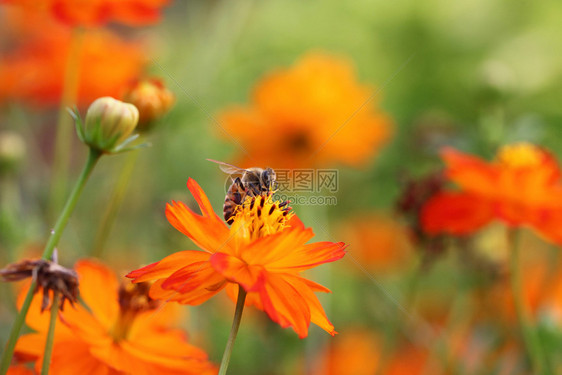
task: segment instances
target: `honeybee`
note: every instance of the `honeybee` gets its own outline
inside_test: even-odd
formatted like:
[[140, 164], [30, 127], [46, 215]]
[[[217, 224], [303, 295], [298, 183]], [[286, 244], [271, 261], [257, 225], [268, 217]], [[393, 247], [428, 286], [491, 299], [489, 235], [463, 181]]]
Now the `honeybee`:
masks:
[[245, 169], [237, 167], [233, 165], [211, 159], [206, 160], [219, 164], [221, 170], [230, 175], [241, 175], [241, 177], [237, 177], [233, 179], [231, 184], [227, 191], [223, 208], [224, 219], [229, 225], [233, 223], [236, 207], [242, 204], [247, 196], [255, 197], [256, 196], [266, 196], [275, 189], [276, 177], [275, 171], [269, 167], [264, 169], [257, 167]]

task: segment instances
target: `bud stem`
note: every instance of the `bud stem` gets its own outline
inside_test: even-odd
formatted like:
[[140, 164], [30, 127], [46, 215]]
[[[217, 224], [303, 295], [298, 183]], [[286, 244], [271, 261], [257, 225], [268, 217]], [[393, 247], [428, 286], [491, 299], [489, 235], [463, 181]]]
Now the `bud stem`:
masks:
[[[55, 247], [58, 243], [65, 227], [76, 204], [86, 182], [97, 162], [102, 154], [94, 149], [90, 149], [87, 161], [56, 223], [43, 252], [42, 259], [49, 260], [53, 254]], [[16, 343], [32, 300], [36, 285], [36, 281], [34, 279], [31, 284], [21, 309], [17, 315], [11, 330], [10, 335], [0, 362], [0, 375], [5, 375], [9, 367], [12, 358]]]
[[121, 170], [110, 200], [106, 208], [95, 238], [92, 252], [92, 256], [96, 258], [101, 258], [109, 235], [122, 202], [125, 196], [138, 156], [138, 150], [133, 150], [127, 157], [124, 165]]
[[60, 209], [65, 192], [67, 188], [68, 172], [71, 148], [71, 138], [73, 129], [72, 120], [67, 111], [67, 108], [72, 107], [76, 104], [78, 92], [80, 69], [80, 52], [82, 47], [83, 31], [81, 28], [75, 28], [72, 32], [70, 49], [66, 61], [66, 66], [61, 99], [56, 127], [56, 132], [51, 187], [48, 205], [48, 213], [47, 217], [50, 221], [54, 219], [55, 212]]
[[246, 292], [241, 285], [239, 288], [237, 302], [233, 321], [230, 334], [225, 349], [222, 359], [218, 375], [225, 375], [227, 370], [231, 355], [233, 347], [241, 320], [243, 310], [245, 303], [246, 296]]
[[57, 321], [58, 313], [60, 298], [60, 294], [55, 290], [50, 311], [50, 318], [48, 331], [45, 346], [42, 366], [41, 375], [48, 375], [51, 362], [56, 322]]

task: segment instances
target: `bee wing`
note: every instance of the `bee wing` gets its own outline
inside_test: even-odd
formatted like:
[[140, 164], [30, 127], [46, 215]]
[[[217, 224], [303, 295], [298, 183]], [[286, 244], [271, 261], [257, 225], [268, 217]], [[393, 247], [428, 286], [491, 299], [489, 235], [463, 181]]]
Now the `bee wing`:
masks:
[[243, 168], [237, 167], [231, 164], [226, 163], [211, 159], [206, 159], [209, 161], [219, 164], [220, 169], [224, 172], [228, 174], [235, 174], [239, 173], [241, 174], [248, 171], [248, 170]]

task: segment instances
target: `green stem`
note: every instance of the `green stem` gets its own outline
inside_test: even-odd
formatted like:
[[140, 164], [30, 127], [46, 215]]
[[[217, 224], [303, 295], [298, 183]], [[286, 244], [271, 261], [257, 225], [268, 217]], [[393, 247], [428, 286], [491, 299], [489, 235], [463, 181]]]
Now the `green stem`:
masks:
[[[50, 259], [74, 208], [86, 182], [94, 167], [102, 154], [95, 150], [90, 149], [87, 161], [82, 172], [63, 209], [58, 219], [46, 245], [43, 252], [42, 259], [46, 260]], [[36, 285], [34, 280], [29, 289], [22, 307], [15, 320], [10, 333], [9, 339], [6, 345], [6, 349], [3, 353], [0, 363], [0, 375], [5, 375], [11, 362], [16, 342], [24, 322], [32, 300]]]
[[225, 375], [227, 370], [231, 355], [233, 347], [237, 334], [241, 319], [246, 297], [246, 292], [241, 285], [239, 287], [238, 296], [237, 301], [236, 308], [232, 325], [231, 330], [225, 350], [222, 359], [218, 375]]
[[529, 358], [533, 369], [533, 373], [538, 375], [551, 373], [545, 365], [540, 343], [539, 339], [530, 322], [529, 315], [525, 305], [519, 264], [520, 246], [520, 240], [521, 234], [519, 229], [510, 229], [508, 233], [508, 239], [511, 247], [510, 256], [510, 272], [511, 286], [514, 299], [515, 307], [519, 325], [527, 354]]
[[[22, 305], [20, 312], [16, 317], [11, 330], [10, 335], [1, 359], [0, 366], [0, 374], [5, 375], [8, 371], [19, 334], [25, 320], [26, 314], [30, 307], [33, 297], [34, 293], [32, 292], [36, 287], [36, 282], [32, 281], [25, 299]], [[21, 313], [22, 311], [26, 312], [25, 314]]]
[[104, 248], [119, 209], [123, 200], [138, 157], [138, 151], [134, 151], [129, 153], [120, 174], [110, 201], [106, 208], [97, 233], [95, 239], [92, 254], [93, 257], [101, 258], [103, 254]]
[[58, 115], [56, 130], [52, 176], [52, 182], [48, 207], [48, 216], [49, 220], [54, 219], [56, 213], [62, 205], [68, 179], [68, 168], [70, 159], [72, 134], [73, 130], [72, 119], [67, 112], [67, 108], [76, 105], [78, 93], [80, 68], [80, 54], [83, 36], [83, 30], [80, 28], [75, 28], [72, 33], [71, 38], [71, 42], [67, 58], [61, 100]]
[[50, 313], [50, 318], [48, 331], [45, 346], [43, 357], [43, 361], [42, 366], [41, 375], [48, 375], [51, 362], [56, 322], [57, 321], [60, 299], [59, 293], [55, 291], [52, 302]]

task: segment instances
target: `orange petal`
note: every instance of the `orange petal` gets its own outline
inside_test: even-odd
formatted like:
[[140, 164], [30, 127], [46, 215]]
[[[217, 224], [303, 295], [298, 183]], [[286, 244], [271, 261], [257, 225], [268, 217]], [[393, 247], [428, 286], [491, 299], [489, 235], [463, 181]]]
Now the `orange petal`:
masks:
[[443, 192], [437, 194], [426, 203], [422, 210], [421, 217], [421, 221], [424, 231], [433, 235], [440, 233], [447, 233], [455, 235], [464, 235], [469, 234], [479, 229], [491, 221], [494, 217], [492, 208], [489, 202], [471, 194], [467, 193], [455, 193]]
[[[72, 341], [57, 342], [53, 349], [51, 364], [50, 369], [50, 373], [60, 375], [73, 375], [80, 374], [103, 375], [107, 375], [109, 371], [108, 366], [90, 353], [90, 347], [82, 341], [76, 340], [70, 340]], [[36, 362], [36, 369], [39, 373], [42, 363], [42, 359]]]
[[331, 292], [330, 290], [318, 284], [304, 278], [296, 276], [285, 276], [286, 279], [298, 290], [305, 300], [309, 307], [311, 312], [311, 322], [315, 324], [333, 336], [337, 333], [334, 328], [333, 324], [328, 319], [318, 299], [313, 291]]
[[485, 161], [475, 156], [463, 153], [451, 148], [444, 148], [441, 152], [441, 156], [447, 165], [446, 174], [448, 178], [460, 186], [464, 190], [479, 194], [486, 196], [495, 195], [497, 188], [498, 175], [499, 171], [496, 167], [491, 165]]
[[156, 310], [151, 310], [137, 313], [137, 314], [131, 327], [128, 334], [129, 339], [135, 340], [136, 334], [152, 330], [160, 330], [180, 325], [184, 320], [186, 315], [185, 312], [187, 311], [177, 304], [163, 302]]
[[202, 251], [190, 250], [177, 252], [166, 257], [161, 260], [131, 272], [125, 276], [132, 279], [134, 283], [149, 281], [168, 277], [173, 273], [184, 266], [192, 263], [207, 260], [211, 254]]
[[318, 242], [298, 247], [292, 252], [287, 252], [287, 256], [267, 265], [267, 269], [271, 271], [282, 272], [288, 272], [301, 271], [326, 263], [335, 261], [341, 259], [345, 254], [345, 248], [348, 246], [341, 242], [337, 243], [324, 241], [326, 242]]
[[21, 365], [13, 365], [9, 367], [6, 375], [34, 375], [34, 372], [26, 367]]
[[259, 266], [252, 266], [237, 258], [228, 254], [218, 252], [212, 255], [210, 259], [210, 263], [216, 271], [220, 273], [228, 280], [242, 285], [246, 291], [252, 291], [255, 287], [260, 275], [263, 271], [263, 267]]
[[75, 267], [79, 280], [80, 295], [91, 310], [94, 315], [104, 327], [109, 328], [117, 317], [119, 309], [118, 300], [114, 297], [118, 294], [119, 283], [113, 271], [108, 268], [99, 262], [92, 260], [83, 260], [76, 263]]
[[193, 263], [182, 268], [172, 274], [161, 283], [152, 285], [151, 292], [152, 297], [152, 288], [154, 288], [156, 294], [160, 291], [173, 290], [179, 294], [169, 296], [169, 300], [195, 305], [203, 302], [220, 291], [225, 285], [226, 281], [224, 277], [214, 269], [208, 261], [202, 261]]
[[272, 320], [277, 322], [283, 327], [291, 326], [301, 339], [308, 335], [308, 329], [311, 319], [311, 312], [310, 307], [305, 299], [296, 288], [281, 275], [265, 272], [261, 274], [262, 281], [257, 284], [261, 302], [264, 311], [269, 315]]
[[167, 369], [172, 369], [183, 370], [182, 373], [189, 374], [199, 374], [203, 371], [208, 370], [212, 367], [204, 351], [186, 342], [186, 336], [181, 330], [175, 330], [159, 331], [155, 330], [153, 331], [145, 331], [143, 335], [122, 343], [122, 349], [130, 355], [150, 364], [163, 367]]
[[200, 247], [204, 250], [212, 253], [223, 248], [229, 248], [229, 229], [223, 221], [215, 214], [209, 201], [202, 189], [193, 179], [189, 179], [187, 185], [201, 209], [202, 216], [195, 213], [183, 203], [174, 201], [166, 205], [166, 217], [172, 226], [187, 236]]
[[45, 345], [45, 334], [37, 334], [26, 334], [21, 336], [16, 343], [15, 355], [19, 356], [30, 357], [34, 360], [41, 356], [43, 353]]
[[538, 233], [547, 240], [556, 244], [562, 245], [562, 209], [554, 208], [556, 209], [544, 209], [538, 212], [533, 218], [530, 223], [533, 228], [535, 228]]
[[296, 249], [302, 246], [313, 237], [313, 233], [311, 229], [304, 229], [300, 227], [291, 227], [275, 234], [259, 238], [250, 244], [239, 249], [239, 257], [249, 264], [266, 266], [280, 260], [285, 258]]

